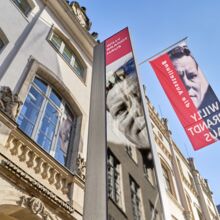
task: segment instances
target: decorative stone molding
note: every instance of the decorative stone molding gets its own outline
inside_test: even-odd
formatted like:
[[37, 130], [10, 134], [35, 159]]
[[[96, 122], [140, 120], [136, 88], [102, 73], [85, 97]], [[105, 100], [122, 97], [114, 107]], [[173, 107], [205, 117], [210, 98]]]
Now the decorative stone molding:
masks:
[[89, 31], [91, 27], [92, 24], [86, 14], [86, 8], [84, 7], [80, 7], [79, 3], [75, 1], [74, 1], [70, 3], [70, 5], [73, 11], [82, 27]]
[[171, 153], [170, 153], [162, 142], [154, 132], [154, 135], [155, 141], [162, 151], [167, 157], [170, 161], [172, 158], [172, 157]]
[[[50, 202], [61, 208], [65, 210], [65, 212], [70, 213], [74, 212], [74, 211], [73, 207], [68, 204], [68, 203], [64, 201], [60, 198], [54, 193], [48, 189], [39, 182], [33, 178], [25, 172], [20, 168], [14, 164], [14, 163], [7, 159], [3, 159], [5, 160], [2, 160], [1, 166], [7, 170], [11, 175], [10, 174], [10, 178], [19, 178], [20, 181], [22, 181], [24, 186], [27, 185], [34, 191], [36, 191], [50, 200]], [[34, 202], [35, 213], [37, 209], [35, 203]]]
[[193, 194], [194, 194], [197, 198], [198, 194], [195, 188], [187, 179], [181, 171], [180, 173], [181, 177], [184, 183]]
[[32, 211], [31, 212], [40, 218], [44, 220], [58, 220], [59, 218], [51, 213], [45, 206], [43, 202], [39, 199], [35, 197], [28, 197], [22, 196], [19, 202], [21, 207], [28, 208]]
[[82, 180], [85, 180], [86, 167], [86, 163], [84, 159], [85, 158], [82, 158], [80, 154], [79, 154], [76, 161], [77, 167], [77, 171], [76, 171], [78, 175], [79, 175]]
[[22, 139], [22, 138], [15, 134], [11, 133], [9, 136], [6, 146], [6, 147], [12, 156], [16, 156], [18, 158], [20, 162], [25, 164], [30, 170], [32, 172], [41, 176], [42, 178], [43, 179], [56, 188], [56, 190], [61, 191], [63, 195], [66, 195], [69, 191], [70, 185], [72, 184], [73, 180], [71, 176], [62, 169], [54, 162], [44, 153], [43, 153], [39, 150], [37, 146], [30, 144], [30, 142], [25, 143], [25, 139], [26, 137]]
[[5, 113], [11, 118], [12, 118], [14, 121], [20, 109], [20, 107], [22, 103], [19, 98], [17, 94], [13, 94], [10, 88], [6, 86], [1, 86], [0, 89], [0, 109]]

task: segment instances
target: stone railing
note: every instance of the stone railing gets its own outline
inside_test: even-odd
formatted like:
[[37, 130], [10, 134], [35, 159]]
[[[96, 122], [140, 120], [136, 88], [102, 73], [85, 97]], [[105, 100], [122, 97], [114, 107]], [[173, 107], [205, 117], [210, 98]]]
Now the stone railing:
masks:
[[23, 168], [28, 168], [28, 173], [31, 172], [31, 174], [37, 176], [37, 179], [42, 178], [42, 181], [47, 183], [46, 184], [53, 188], [53, 190], [59, 191], [59, 195], [65, 195], [68, 193], [70, 186], [73, 182], [72, 175], [60, 166], [54, 161], [37, 146], [30, 141], [29, 142], [25, 136], [17, 131], [14, 131], [10, 133], [6, 146], [8, 153], [10, 153], [12, 157], [15, 157], [13, 161], [21, 162]]
[[0, 166], [7, 174], [9, 179], [13, 179], [13, 182], [22, 181], [29, 187], [33, 187], [33, 189], [49, 200], [68, 212], [68, 213], [72, 213], [74, 209], [74, 215], [77, 214], [82, 215], [85, 179], [85, 160], [80, 156], [78, 157], [77, 162], [78, 169], [76, 169], [76, 173], [72, 173], [60, 164], [51, 156], [40, 147], [31, 139], [18, 128], [16, 123], [12, 120], [7, 115], [0, 111], [0, 154], [6, 159], [0, 160]]

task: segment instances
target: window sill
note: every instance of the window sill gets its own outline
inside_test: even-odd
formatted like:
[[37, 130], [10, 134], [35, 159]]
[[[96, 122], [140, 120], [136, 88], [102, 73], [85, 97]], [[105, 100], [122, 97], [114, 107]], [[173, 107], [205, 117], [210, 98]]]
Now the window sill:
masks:
[[167, 193], [170, 198], [175, 204], [179, 209], [184, 210], [184, 209], [178, 201], [175, 196], [168, 191], [166, 190]]
[[[111, 197], [108, 197], [108, 200], [110, 200], [115, 206], [123, 215], [127, 220], [127, 216], [125, 212]], [[110, 201], [108, 201], [108, 202], [109, 202]]]

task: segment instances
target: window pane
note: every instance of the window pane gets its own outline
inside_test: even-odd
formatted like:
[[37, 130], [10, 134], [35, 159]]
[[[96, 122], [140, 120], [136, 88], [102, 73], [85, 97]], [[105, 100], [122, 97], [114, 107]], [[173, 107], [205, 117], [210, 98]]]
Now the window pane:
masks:
[[37, 143], [45, 150], [48, 152], [49, 152], [51, 145], [51, 140], [48, 139], [44, 134], [40, 132], [38, 135], [37, 139]]
[[69, 64], [71, 61], [71, 59], [73, 55], [72, 51], [67, 47], [65, 46], [63, 53], [64, 58]]
[[58, 119], [58, 111], [49, 103], [48, 102], [46, 109], [44, 118], [45, 117], [47, 117], [50, 121], [50, 123], [56, 124]]
[[[29, 93], [29, 94], [23, 106], [17, 122], [19, 126], [26, 134], [30, 136], [32, 135], [33, 127], [36, 121], [42, 104], [43, 98], [32, 86]], [[28, 125], [31, 124], [33, 125]]]
[[32, 123], [34, 124], [36, 121], [39, 111], [39, 109], [37, 109], [30, 101], [29, 103], [25, 102], [25, 104], [22, 109], [20, 115], [24, 116], [27, 119]]
[[31, 8], [27, 1], [28, 0], [13, 0], [14, 2], [25, 15], [29, 15], [28, 14], [31, 10]]
[[43, 97], [35, 88], [31, 87], [29, 94], [25, 102], [27, 101], [28, 103], [32, 103], [35, 107], [39, 109], [41, 106], [43, 99]]
[[32, 125], [28, 120], [21, 116], [19, 116], [17, 120], [18, 123], [21, 130], [25, 132], [28, 136], [31, 136], [33, 131], [34, 125], [33, 127], [33, 123]]
[[54, 103], [55, 104], [59, 107], [61, 106], [61, 99], [53, 89], [50, 95], [50, 98]]
[[46, 117], [44, 117], [40, 128], [40, 132], [44, 134], [46, 136], [47, 136], [48, 139], [52, 140], [55, 132], [55, 125], [50, 122]]
[[73, 119], [70, 113], [66, 112], [68, 111], [66, 110], [65, 114], [60, 124], [58, 139], [56, 150], [55, 157], [61, 164], [65, 164], [65, 159], [67, 154], [69, 142], [70, 140], [72, 124], [73, 124]]
[[60, 37], [54, 33], [52, 33], [52, 36], [51, 41], [54, 46], [59, 50], [61, 46], [62, 41]]
[[76, 60], [75, 59], [74, 68], [75, 69], [77, 74], [81, 76], [83, 75], [83, 71], [84, 71], [82, 67], [78, 61]]
[[132, 207], [134, 220], [140, 220], [142, 219], [141, 214], [141, 207], [140, 192], [140, 188], [134, 180], [130, 177], [130, 185], [131, 193]]
[[39, 89], [43, 92], [46, 93], [47, 88], [47, 84], [46, 84], [41, 80], [37, 78], [34, 79], [34, 84], [36, 84]]

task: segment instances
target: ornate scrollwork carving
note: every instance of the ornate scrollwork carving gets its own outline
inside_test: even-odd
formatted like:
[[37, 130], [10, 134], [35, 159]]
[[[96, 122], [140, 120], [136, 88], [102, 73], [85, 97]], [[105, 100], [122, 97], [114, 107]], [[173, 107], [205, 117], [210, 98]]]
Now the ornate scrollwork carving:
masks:
[[76, 165], [77, 163], [77, 173], [84, 181], [85, 179], [86, 165], [86, 163], [84, 159], [85, 158], [81, 158], [83, 157], [79, 154], [77, 158]]
[[55, 216], [48, 210], [47, 210], [43, 202], [39, 199], [35, 197], [28, 197], [22, 196], [20, 201], [20, 205], [23, 207], [26, 207], [30, 209], [32, 213], [40, 217], [41, 219], [46, 220], [56, 220], [59, 218]]
[[20, 107], [22, 104], [22, 103], [19, 98], [17, 94], [13, 94], [10, 88], [6, 86], [1, 86], [0, 89], [0, 109], [4, 112], [11, 118], [12, 118], [14, 121], [20, 109]]
[[75, 1], [74, 1], [70, 3], [70, 7], [71, 6], [73, 11], [82, 27], [83, 27], [87, 30], [89, 31], [91, 27], [92, 24], [86, 14], [86, 8], [84, 7], [80, 7], [79, 3]]

